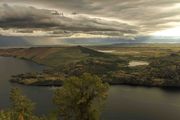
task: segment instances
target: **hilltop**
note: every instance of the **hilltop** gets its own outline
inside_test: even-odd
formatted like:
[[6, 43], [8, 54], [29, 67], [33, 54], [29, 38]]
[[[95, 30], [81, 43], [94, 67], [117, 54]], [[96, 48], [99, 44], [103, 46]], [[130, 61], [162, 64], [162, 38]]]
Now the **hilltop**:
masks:
[[95, 59], [111, 60], [115, 60], [119, 58], [118, 57], [114, 55], [109, 54], [96, 51], [96, 50], [80, 46], [73, 46], [65, 47], [61, 46], [63, 47], [41, 47], [23, 48], [19, 48], [5, 49], [1, 49], [0, 52], [0, 56], [11, 56], [23, 59], [26, 59], [31, 60], [37, 63], [45, 65], [52, 67], [58, 67], [63, 66], [67, 64], [74, 63], [90, 59], [90, 58]]

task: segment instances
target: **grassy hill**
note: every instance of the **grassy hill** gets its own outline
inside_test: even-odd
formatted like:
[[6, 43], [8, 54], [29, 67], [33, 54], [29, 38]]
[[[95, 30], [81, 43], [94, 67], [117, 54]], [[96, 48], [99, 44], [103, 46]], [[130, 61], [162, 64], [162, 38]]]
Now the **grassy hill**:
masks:
[[79, 46], [72, 46], [70, 47], [48, 47], [24, 48], [20, 48], [8, 49], [0, 50], [0, 55], [3, 56], [13, 56], [18, 58], [31, 60], [37, 63], [46, 65], [52, 67], [52, 69], [44, 70], [43, 73], [32, 73], [22, 74], [14, 76], [11, 80], [11, 82], [16, 82], [21, 84], [32, 85], [48, 86], [51, 85], [62, 85], [62, 81], [64, 81], [66, 77], [73, 76], [78, 76], [84, 73], [90, 73], [98, 75], [102, 77], [107, 74], [113, 71], [115, 71], [119, 69], [119, 64], [128, 64], [127, 60], [120, 59], [118, 56], [106, 53], [96, 51], [96, 50], [85, 47]]
[[20, 48], [6, 49], [0, 50], [0, 55], [3, 56], [12, 56], [25, 59], [31, 60], [40, 64], [43, 64], [48, 66], [55, 67], [63, 66], [67, 64], [74, 63], [81, 61], [87, 60], [91, 58], [96, 59], [111, 60], [115, 60], [119, 58], [114, 55], [100, 52], [99, 52], [95, 50], [80, 46], [74, 46], [70, 47], [45, 47], [27, 48]]

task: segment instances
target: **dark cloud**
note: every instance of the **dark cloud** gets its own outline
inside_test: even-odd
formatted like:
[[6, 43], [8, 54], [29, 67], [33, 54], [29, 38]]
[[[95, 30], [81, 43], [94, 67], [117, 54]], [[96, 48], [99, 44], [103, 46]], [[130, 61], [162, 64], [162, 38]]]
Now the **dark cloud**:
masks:
[[51, 15], [51, 11], [47, 10], [39, 9], [33, 8], [35, 7], [30, 7], [14, 6], [10, 6], [7, 4], [3, 4], [0, 8], [0, 27], [5, 28], [15, 28], [13, 27], [22, 28], [26, 27], [30, 28], [37, 27], [37, 28], [42, 27], [50, 27], [55, 26], [57, 25], [53, 22], [50, 22], [51, 18], [53, 20], [50, 15]]
[[[36, 30], [49, 31], [53, 31], [54, 35], [59, 33], [63, 34], [74, 33], [87, 33], [106, 34], [104, 33], [115, 35], [113, 34], [117, 33], [117, 35], [132, 34], [137, 34], [137, 27], [123, 23], [115, 21], [111, 21], [103, 19], [89, 17], [84, 15], [78, 15], [67, 17], [69, 16], [63, 15], [61, 14], [56, 11], [42, 9], [38, 9], [34, 7], [11, 6], [6, 4], [5, 4], [0, 7], [0, 27], [4, 29], [13, 29], [11, 28], [17, 29], [17, 32], [19, 32], [32, 31], [32, 29]], [[19, 29], [24, 29], [22, 30], [18, 30]]]
[[[47, 31], [53, 31], [52, 34], [60, 34], [63, 36], [71, 35], [74, 33], [85, 33], [99, 35], [126, 36], [124, 35], [132, 36], [144, 34], [151, 32], [155, 32], [164, 29], [175, 26], [180, 25], [180, 1], [178, 0], [25, 0], [1, 0], [0, 4], [8, 3], [9, 5], [5, 4], [0, 7], [0, 27], [4, 29], [9, 29], [13, 28], [20, 29], [35, 29]], [[64, 16], [58, 13], [60, 12], [64, 12]], [[53, 12], [52, 10], [56, 10], [57, 12]], [[33, 7], [27, 7], [29, 6], [35, 6]], [[71, 14], [71, 16], [67, 15]]]

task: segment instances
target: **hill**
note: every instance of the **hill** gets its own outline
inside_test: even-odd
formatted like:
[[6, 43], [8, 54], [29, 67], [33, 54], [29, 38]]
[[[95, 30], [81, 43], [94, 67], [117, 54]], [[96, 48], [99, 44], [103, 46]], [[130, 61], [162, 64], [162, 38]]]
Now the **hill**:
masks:
[[62, 85], [62, 84], [65, 79], [66, 78], [70, 76], [78, 76], [84, 73], [90, 73], [95, 74], [102, 77], [112, 71], [115, 71], [119, 69], [119, 64], [128, 64], [127, 60], [120, 59], [118, 56], [106, 53], [96, 51], [96, 50], [85, 47], [79, 46], [62, 47], [64, 46], [60, 47], [47, 47], [25, 48], [2, 49], [0, 51], [0, 56], [11, 56], [23, 59], [31, 60], [37, 63], [45, 65], [52, 67], [51, 69], [45, 70], [41, 73], [32, 73], [22, 74], [14, 76], [11, 80], [11, 82], [16, 82], [21, 84], [32, 85], [48, 86], [50, 85], [57, 86]]
[[80, 46], [71, 46], [69, 47], [41, 47], [23, 48], [19, 48], [5, 49], [1, 49], [0, 52], [0, 56], [11, 56], [20, 58], [25, 59], [31, 60], [37, 63], [45, 65], [52, 67], [56, 67], [63, 66], [67, 64], [74, 63], [81, 61], [87, 60], [91, 58], [94, 59], [113, 60], [119, 59], [118, 58], [117, 56], [105, 53], [99, 52], [95, 50], [88, 48]]

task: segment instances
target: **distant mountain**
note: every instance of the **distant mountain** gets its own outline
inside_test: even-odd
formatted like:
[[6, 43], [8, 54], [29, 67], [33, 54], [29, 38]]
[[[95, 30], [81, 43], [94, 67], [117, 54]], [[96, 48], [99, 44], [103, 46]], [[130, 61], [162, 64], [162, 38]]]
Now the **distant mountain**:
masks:
[[159, 36], [145, 36], [143, 37], [137, 37], [135, 41], [133, 42], [138, 43], [180, 43], [180, 37], [169, 37], [165, 36], [167, 37]]
[[86, 38], [86, 39], [82, 38], [74, 39], [76, 38], [72, 39], [69, 39], [65, 40], [66, 44], [84, 45], [100, 45], [117, 44], [124, 44], [122, 43], [129, 44], [146, 43], [180, 43], [180, 37], [170, 37], [154, 36], [140, 36], [142, 37], [137, 37], [133, 40], [122, 39], [118, 38], [92, 38], [94, 39], [90, 38]]
[[15, 47], [32, 46], [45, 46], [50, 45], [48, 46], [55, 45], [99, 45], [124, 44], [129, 44], [146, 43], [180, 43], [180, 37], [170, 37], [154, 36], [150, 36], [138, 37], [133, 40], [129, 40], [117, 38], [78, 38], [64, 39], [58, 38], [52, 39], [49, 37], [10, 37], [0, 36], [0, 47]]

